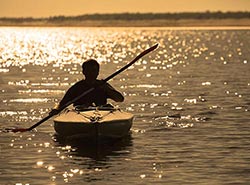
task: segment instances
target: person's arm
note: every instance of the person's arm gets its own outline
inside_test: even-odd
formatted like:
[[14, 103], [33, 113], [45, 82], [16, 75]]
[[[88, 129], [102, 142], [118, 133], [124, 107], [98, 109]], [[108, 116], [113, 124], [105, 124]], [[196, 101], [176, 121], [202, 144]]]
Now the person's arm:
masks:
[[70, 101], [74, 98], [74, 89], [73, 91], [74, 86], [73, 86], [69, 88], [62, 99], [59, 104], [56, 104], [54, 108], [51, 110], [49, 114], [51, 114], [55, 115], [59, 113], [59, 109], [64, 105]]
[[110, 85], [111, 84], [106, 83], [104, 86], [106, 93], [107, 91], [108, 98], [109, 98], [117, 102], [123, 102], [124, 100], [124, 96]]

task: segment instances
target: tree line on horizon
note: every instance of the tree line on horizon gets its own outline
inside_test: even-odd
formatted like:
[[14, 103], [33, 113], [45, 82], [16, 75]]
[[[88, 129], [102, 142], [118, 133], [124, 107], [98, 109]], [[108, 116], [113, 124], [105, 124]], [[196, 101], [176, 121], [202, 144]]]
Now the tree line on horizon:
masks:
[[194, 12], [172, 13], [125, 13], [103, 14], [95, 13], [97, 14], [87, 14], [76, 16], [53, 16], [46, 18], [40, 18], [24, 17], [18, 18], [4, 17], [0, 18], [0, 21], [5, 21], [19, 23], [24, 22], [28, 22], [45, 21], [49, 23], [54, 23], [66, 21], [84, 21], [88, 20], [93, 21], [102, 20], [100, 21], [119, 20], [129, 21], [138, 20], [165, 20], [170, 19], [168, 20], [190, 19], [236, 19], [250, 18], [250, 12], [222, 12], [220, 11], [216, 12], [212, 12], [209, 11], [205, 12]]

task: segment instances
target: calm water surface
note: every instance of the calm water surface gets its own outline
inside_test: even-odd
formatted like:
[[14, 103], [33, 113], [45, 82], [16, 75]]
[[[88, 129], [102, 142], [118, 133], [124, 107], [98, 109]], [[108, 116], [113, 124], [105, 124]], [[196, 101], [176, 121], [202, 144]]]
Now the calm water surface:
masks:
[[[16, 28], [0, 27], [0, 99], [1, 103], [0, 112], [0, 184], [7, 185], [36, 184], [154, 184], [249, 184], [250, 178], [250, 38], [250, 29], [214, 29], [124, 28]], [[81, 62], [89, 58], [96, 58], [101, 64], [101, 71], [100, 78], [105, 78], [130, 61], [138, 54], [155, 43], [159, 43], [159, 48], [127, 70], [109, 82], [123, 93], [126, 99], [124, 103], [119, 104], [120, 108], [134, 114], [135, 118], [131, 133], [128, 137], [120, 141], [105, 143], [99, 146], [84, 141], [74, 142], [65, 141], [55, 136], [52, 119], [44, 123], [31, 132], [21, 133], [4, 133], [3, 129], [7, 127], [29, 127], [47, 115], [48, 111], [61, 99], [65, 91], [78, 80], [82, 78], [81, 72]]]

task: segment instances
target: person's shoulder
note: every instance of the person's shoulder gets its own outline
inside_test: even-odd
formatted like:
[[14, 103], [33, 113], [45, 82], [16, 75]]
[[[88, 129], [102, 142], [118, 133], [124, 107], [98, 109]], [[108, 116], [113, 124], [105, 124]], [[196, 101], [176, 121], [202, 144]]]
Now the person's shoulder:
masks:
[[81, 80], [77, 81], [74, 85], [84, 85], [85, 84], [85, 80]]
[[98, 79], [96, 80], [98, 85], [101, 85], [109, 87], [112, 86], [107, 82], [103, 81], [105, 80], [100, 80]]
[[85, 85], [85, 81], [83, 80], [79, 80], [81, 81], [78, 81], [70, 87], [72, 88], [70, 89], [73, 89], [78, 87], [83, 86]]

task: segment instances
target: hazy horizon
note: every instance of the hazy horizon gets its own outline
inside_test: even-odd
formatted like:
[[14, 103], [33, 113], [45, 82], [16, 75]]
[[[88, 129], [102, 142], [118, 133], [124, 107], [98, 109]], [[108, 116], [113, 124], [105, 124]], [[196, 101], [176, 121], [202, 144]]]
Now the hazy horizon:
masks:
[[106, 15], [104, 16], [111, 15], [123, 15], [127, 14], [132, 16], [136, 16], [136, 14], [141, 15], [141, 16], [151, 14], [155, 15], [166, 14], [176, 14], [176, 16], [183, 14], [207, 14], [205, 13], [215, 14], [219, 12], [226, 15], [228, 13], [234, 13], [236, 16], [238, 12], [239, 13], [250, 13], [250, 11], [229, 11], [225, 12], [219, 11], [205, 11], [201, 12], [130, 12], [112, 13], [96, 13], [82, 14], [71, 16], [63, 15], [59, 15], [44, 17], [30, 17], [32, 16], [26, 17], [2, 17], [0, 16], [1, 19], [37, 19], [46, 19], [60, 17], [66, 17], [64, 18], [71, 17], [75, 17], [84, 16], [91, 17], [97, 15]]
[[101, 14], [106, 13], [110, 14], [115, 13], [169, 13], [192, 12], [207, 12], [205, 11], [215, 12], [219, 11], [226, 12], [250, 11], [250, 1], [248, 0], [190, 0], [186, 3], [184, 3], [188, 1], [178, 0], [173, 1], [171, 0], [146, 0], [142, 1], [126, 0], [119, 0], [119, 2], [116, 0], [72, 0], [71, 1], [65, 0], [21, 0], [0, 0], [0, 17], [26, 17], [41, 18], [57, 16], [75, 16], [87, 14], [92, 14], [99, 13]]

